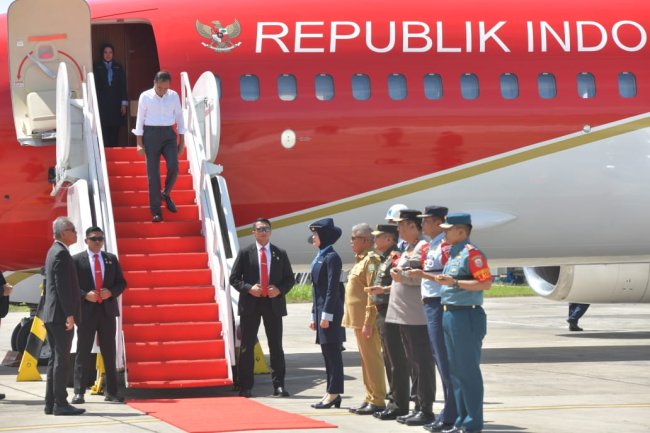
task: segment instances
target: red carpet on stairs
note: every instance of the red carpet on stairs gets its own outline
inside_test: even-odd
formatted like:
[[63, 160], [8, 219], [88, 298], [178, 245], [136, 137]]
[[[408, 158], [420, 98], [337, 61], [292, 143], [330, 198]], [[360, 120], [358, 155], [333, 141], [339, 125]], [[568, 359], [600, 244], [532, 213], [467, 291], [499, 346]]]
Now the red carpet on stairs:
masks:
[[[230, 385], [221, 323], [202, 233], [187, 159], [181, 159], [178, 179], [171, 195], [179, 209], [177, 213], [168, 212], [163, 203], [163, 223], [152, 223], [148, 200], [148, 185], [145, 160], [132, 148], [105, 148], [119, 256], [129, 286], [122, 297], [123, 307], [122, 315], [128, 386], [132, 388], [182, 388]], [[163, 160], [161, 164], [162, 184], [167, 167]]]
[[190, 433], [224, 432], [256, 430], [280, 430], [326, 428], [333, 428], [337, 427], [323, 421], [315, 420], [299, 415], [271, 408], [253, 400], [240, 397], [214, 397], [208, 398], [133, 400], [128, 400], [128, 405], [147, 414]]

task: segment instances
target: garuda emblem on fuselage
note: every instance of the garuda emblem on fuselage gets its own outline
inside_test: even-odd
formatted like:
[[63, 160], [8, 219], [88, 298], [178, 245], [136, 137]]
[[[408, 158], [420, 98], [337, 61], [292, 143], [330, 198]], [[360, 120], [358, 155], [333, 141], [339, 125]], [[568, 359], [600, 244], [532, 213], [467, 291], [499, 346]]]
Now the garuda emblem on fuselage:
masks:
[[197, 19], [196, 24], [196, 29], [199, 34], [210, 41], [210, 43], [202, 42], [202, 45], [217, 52], [228, 52], [236, 48], [241, 45], [241, 42], [233, 42], [232, 40], [240, 35], [241, 31], [240, 23], [235, 19], [233, 23], [224, 27], [219, 21], [212, 21], [212, 26], [204, 24]]

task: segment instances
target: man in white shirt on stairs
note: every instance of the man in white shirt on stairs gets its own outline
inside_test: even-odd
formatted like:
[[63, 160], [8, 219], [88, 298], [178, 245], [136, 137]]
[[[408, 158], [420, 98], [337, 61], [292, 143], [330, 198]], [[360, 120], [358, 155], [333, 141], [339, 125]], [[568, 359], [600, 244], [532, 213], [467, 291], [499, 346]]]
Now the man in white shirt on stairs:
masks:
[[[133, 132], [136, 136], [137, 152], [146, 157], [150, 208], [153, 216], [152, 222], [162, 222], [161, 200], [165, 200], [167, 209], [171, 212], [177, 212], [176, 206], [171, 197], [171, 192], [178, 175], [178, 155], [184, 151], [184, 138], [185, 128], [179, 96], [176, 92], [170, 89], [171, 77], [170, 73], [166, 71], [160, 71], [155, 75], [153, 88], [143, 92], [139, 97], [136, 126]], [[165, 158], [167, 165], [167, 170], [164, 188], [161, 192], [160, 169], [160, 154]], [[178, 130], [172, 129], [175, 123]]]

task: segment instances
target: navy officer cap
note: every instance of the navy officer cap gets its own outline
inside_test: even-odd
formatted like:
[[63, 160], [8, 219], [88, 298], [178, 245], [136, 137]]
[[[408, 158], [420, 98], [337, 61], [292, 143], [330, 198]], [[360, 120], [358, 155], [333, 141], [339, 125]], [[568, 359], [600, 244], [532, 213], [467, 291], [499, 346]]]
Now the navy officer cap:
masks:
[[438, 225], [444, 229], [448, 229], [456, 225], [463, 225], [472, 226], [470, 214], [466, 213], [451, 213], [446, 216], [445, 223]]
[[432, 206], [426, 206], [424, 212], [417, 217], [422, 218], [431, 217], [434, 216], [443, 219], [447, 216], [448, 212], [448, 208], [443, 206], [430, 205]]
[[403, 221], [409, 220], [407, 221], [412, 221], [416, 222], [420, 220], [418, 220], [418, 216], [420, 213], [420, 211], [411, 209], [405, 209], [400, 211], [399, 216], [399, 217], [392, 219], [396, 222]]
[[377, 224], [376, 229], [376, 230], [372, 232], [372, 235], [375, 236], [385, 233], [389, 233], [392, 234], [397, 237], [398, 235], [398, 230], [396, 225], [392, 224]]

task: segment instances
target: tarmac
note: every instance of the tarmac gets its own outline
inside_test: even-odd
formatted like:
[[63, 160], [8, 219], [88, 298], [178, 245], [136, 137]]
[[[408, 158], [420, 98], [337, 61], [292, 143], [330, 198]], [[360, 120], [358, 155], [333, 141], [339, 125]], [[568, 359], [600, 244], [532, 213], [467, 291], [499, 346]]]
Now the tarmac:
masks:
[[[487, 299], [485, 304], [488, 320], [488, 334], [484, 341], [482, 366], [485, 388], [485, 432], [496, 433], [596, 433], [607, 432], [650, 433], [650, 304], [619, 304], [593, 305], [580, 322], [585, 332], [569, 332], [566, 325], [567, 305], [534, 297], [516, 298]], [[270, 375], [257, 375], [252, 397], [268, 406], [335, 424], [338, 429], [292, 430], [296, 433], [307, 432], [331, 433], [342, 432], [425, 432], [421, 427], [408, 427], [392, 421], [380, 421], [372, 417], [350, 414], [347, 409], [359, 404], [364, 396], [359, 359], [353, 335], [350, 331], [344, 354], [345, 376], [345, 393], [341, 409], [315, 410], [309, 405], [319, 400], [325, 392], [323, 359], [308, 326], [310, 304], [291, 304], [284, 325], [284, 340], [287, 365], [286, 387], [293, 395], [289, 398], [273, 398]], [[70, 433], [133, 433], [140, 432], [178, 433], [183, 431], [122, 404], [103, 402], [103, 397], [86, 395], [86, 414], [74, 417], [46, 416], [43, 412], [45, 382], [16, 382], [17, 368], [0, 366], [0, 392], [8, 396], [0, 402], [0, 432], [58, 432], [64, 430]], [[231, 387], [194, 390], [171, 391], [125, 390], [126, 398], [152, 398], [236, 395]], [[12, 312], [3, 320], [0, 329], [0, 359], [10, 348], [10, 337], [15, 324], [26, 314]], [[436, 412], [442, 408], [440, 387], [434, 408]], [[260, 330], [260, 339], [267, 354], [264, 332]]]

